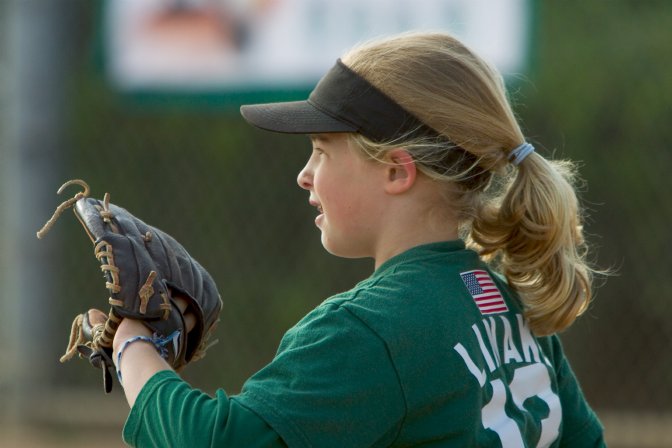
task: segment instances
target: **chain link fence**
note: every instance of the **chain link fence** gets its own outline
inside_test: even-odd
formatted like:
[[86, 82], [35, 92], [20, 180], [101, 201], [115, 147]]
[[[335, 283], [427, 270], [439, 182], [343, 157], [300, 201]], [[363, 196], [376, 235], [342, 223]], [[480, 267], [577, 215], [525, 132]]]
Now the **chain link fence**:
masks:
[[[171, 98], [149, 99], [120, 94], [108, 83], [97, 62], [96, 34], [98, 25], [95, 7], [73, 0], [73, 30], [62, 60], [67, 61], [63, 140], [52, 177], [64, 180], [80, 177], [89, 183], [95, 198], [109, 192], [113, 201], [174, 236], [209, 270], [218, 283], [225, 304], [217, 334], [219, 341], [202, 360], [185, 370], [185, 378], [210, 393], [220, 386], [234, 394], [247, 378], [272, 358], [283, 333], [324, 298], [348, 288], [371, 272], [371, 262], [334, 258], [323, 251], [306, 194], [294, 181], [308, 154], [310, 144], [305, 137], [272, 135], [252, 129], [239, 118], [236, 105]], [[582, 319], [563, 335], [564, 344], [589, 401], [603, 417], [613, 446], [672, 446], [669, 425], [672, 413], [672, 332], [670, 303], [672, 255], [668, 234], [672, 218], [670, 194], [672, 95], [669, 54], [671, 47], [672, 4], [667, 2], [613, 2], [613, 22], [606, 22], [598, 36], [591, 22], [605, 13], [604, 7], [574, 1], [539, 7], [535, 62], [528, 81], [516, 84], [517, 110], [531, 140], [547, 153], [582, 161], [586, 185], [581, 193], [589, 211], [586, 233], [598, 252], [597, 265], [615, 272], [598, 291], [594, 304]], [[76, 220], [66, 213], [48, 236], [54, 246], [45, 262], [53, 268], [50, 289], [52, 336], [45, 344], [49, 358], [47, 381], [55, 397], [61, 391], [101, 389], [99, 374], [76, 360], [62, 366], [56, 362], [66, 344], [71, 319], [95, 303], [104, 304], [107, 296], [91, 244]], [[34, 211], [46, 221], [53, 208]], [[24, 223], [37, 230], [44, 222]], [[63, 199], [53, 194], [54, 207]]]

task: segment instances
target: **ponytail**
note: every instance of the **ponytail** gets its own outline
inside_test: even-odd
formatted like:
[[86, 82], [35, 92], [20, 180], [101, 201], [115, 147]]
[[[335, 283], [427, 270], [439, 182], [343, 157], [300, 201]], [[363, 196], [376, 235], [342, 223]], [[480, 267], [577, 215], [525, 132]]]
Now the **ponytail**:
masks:
[[586, 248], [582, 233], [580, 209], [574, 187], [575, 171], [572, 163], [564, 161], [549, 161], [534, 152], [517, 167], [517, 175], [509, 180], [500, 193], [476, 208], [470, 236], [484, 258], [493, 261], [515, 290], [519, 293], [530, 328], [536, 335], [547, 335], [566, 329], [587, 307], [591, 297], [592, 270], [586, 262]]

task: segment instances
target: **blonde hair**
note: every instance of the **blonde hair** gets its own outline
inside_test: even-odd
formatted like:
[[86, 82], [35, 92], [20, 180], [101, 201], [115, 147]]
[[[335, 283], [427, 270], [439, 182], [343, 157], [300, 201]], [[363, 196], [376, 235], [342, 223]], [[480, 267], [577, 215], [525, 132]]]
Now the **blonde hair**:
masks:
[[362, 44], [341, 57], [345, 64], [438, 133], [439, 137], [410, 138], [384, 143], [375, 143], [359, 134], [351, 134], [353, 143], [371, 157], [381, 160], [386, 151], [402, 146], [412, 155], [419, 170], [434, 180], [445, 183], [468, 244], [504, 275], [511, 286], [519, 294], [529, 326], [536, 335], [547, 335], [566, 329], [586, 309], [591, 298], [592, 271], [586, 260], [586, 246], [582, 235], [581, 212], [574, 187], [575, 171], [571, 162], [547, 160], [537, 153], [531, 153], [517, 168], [508, 163], [511, 151], [525, 141], [509, 102], [501, 75], [456, 39], [444, 33], [409, 33]]

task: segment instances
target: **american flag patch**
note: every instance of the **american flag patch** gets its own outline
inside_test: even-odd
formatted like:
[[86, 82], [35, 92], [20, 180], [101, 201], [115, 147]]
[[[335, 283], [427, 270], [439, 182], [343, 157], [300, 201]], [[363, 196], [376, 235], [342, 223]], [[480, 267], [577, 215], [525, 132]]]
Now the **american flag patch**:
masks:
[[480, 270], [471, 271], [460, 273], [462, 279], [470, 294], [473, 298], [477, 306], [482, 314], [492, 314], [506, 312], [508, 308], [500, 292], [487, 271]]

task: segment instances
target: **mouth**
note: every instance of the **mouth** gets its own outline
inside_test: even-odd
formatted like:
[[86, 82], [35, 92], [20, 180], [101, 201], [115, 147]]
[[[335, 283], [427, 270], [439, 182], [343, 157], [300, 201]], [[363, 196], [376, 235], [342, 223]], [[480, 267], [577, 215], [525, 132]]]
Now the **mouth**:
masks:
[[311, 205], [316, 208], [319, 214], [318, 215], [315, 219], [315, 223], [319, 228], [324, 218], [324, 211], [320, 203], [313, 199], [308, 200], [310, 204]]
[[311, 205], [317, 209], [320, 214], [324, 213], [323, 212], [323, 209], [320, 203], [312, 199], [310, 200], [309, 201], [310, 205]]

